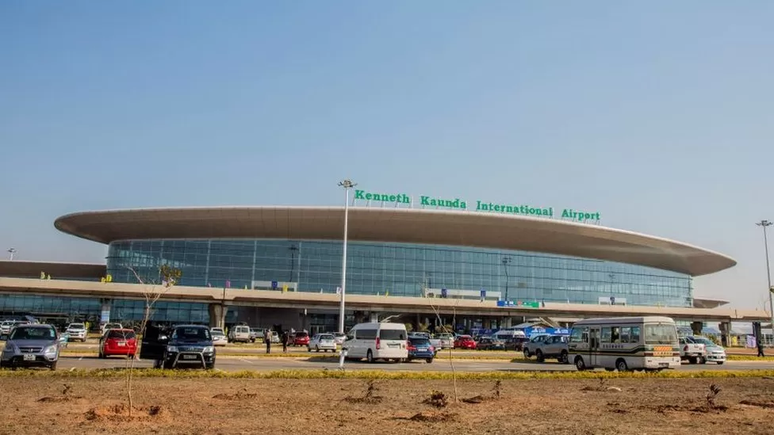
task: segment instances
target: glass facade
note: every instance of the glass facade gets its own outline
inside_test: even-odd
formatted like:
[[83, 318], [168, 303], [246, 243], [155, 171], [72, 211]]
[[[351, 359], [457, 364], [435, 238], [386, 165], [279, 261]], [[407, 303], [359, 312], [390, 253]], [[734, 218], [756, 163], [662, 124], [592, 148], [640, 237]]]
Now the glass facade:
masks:
[[[602, 298], [614, 297], [631, 305], [692, 307], [692, 279], [688, 275], [646, 267], [606, 261], [527, 252], [450, 246], [391, 243], [349, 242], [348, 247], [347, 293], [372, 295], [388, 293], [395, 296], [421, 296], [426, 288], [501, 292], [512, 300], [598, 304]], [[128, 267], [132, 268], [145, 278], [156, 279], [159, 265], [166, 264], [182, 270], [182, 285], [222, 287], [229, 281], [231, 288], [252, 288], [252, 281], [271, 281], [296, 283], [300, 292], [335, 292], [341, 281], [342, 242], [338, 241], [244, 239], [218, 240], [152, 240], [118, 241], [110, 244], [107, 262], [108, 272], [116, 282], [136, 283], [136, 279]]]
[[[0, 312], [6, 315], [17, 313], [33, 313], [39, 317], [60, 317], [69, 321], [85, 321], [98, 322], [100, 317], [101, 303], [99, 299], [15, 294], [0, 295]], [[207, 323], [209, 319], [207, 304], [198, 303], [158, 301], [154, 305], [153, 318], [170, 322], [190, 323]], [[113, 299], [111, 303], [111, 321], [124, 322], [134, 322], [142, 319], [145, 301], [139, 300]]]

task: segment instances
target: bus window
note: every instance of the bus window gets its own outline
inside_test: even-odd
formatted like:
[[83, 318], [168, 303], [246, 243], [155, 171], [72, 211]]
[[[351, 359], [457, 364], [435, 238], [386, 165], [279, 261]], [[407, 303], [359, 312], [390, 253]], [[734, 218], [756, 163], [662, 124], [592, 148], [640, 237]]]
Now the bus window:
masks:
[[639, 343], [640, 341], [640, 328], [639, 326], [635, 326], [631, 328], [631, 334], [630, 343]]
[[621, 343], [620, 338], [620, 331], [619, 333], [620, 328], [618, 327], [611, 327], [611, 342], [614, 343]]
[[630, 343], [631, 329], [631, 327], [622, 327], [621, 330], [621, 343]]
[[673, 325], [650, 324], [652, 325], [645, 325], [645, 344], [671, 344], [677, 341], [676, 330]]
[[611, 328], [609, 327], [603, 327], [601, 330], [601, 343], [611, 343]]
[[575, 343], [586, 343], [588, 338], [588, 328], [581, 329], [577, 328], [574, 328], [571, 333], [570, 342]]

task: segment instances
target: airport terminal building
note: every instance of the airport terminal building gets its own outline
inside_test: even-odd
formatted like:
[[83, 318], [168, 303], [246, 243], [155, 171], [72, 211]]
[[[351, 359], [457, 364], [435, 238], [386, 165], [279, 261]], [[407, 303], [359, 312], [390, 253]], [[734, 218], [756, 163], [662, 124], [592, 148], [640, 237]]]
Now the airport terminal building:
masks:
[[[601, 226], [588, 220], [599, 218], [599, 214], [494, 204], [449, 202], [423, 207], [436, 199], [421, 197], [421, 208], [413, 208], [403, 196], [391, 206], [372, 207], [367, 193], [359, 192], [361, 204], [349, 208], [346, 294], [392, 297], [464, 299], [494, 301], [500, 306], [537, 306], [554, 303], [691, 308], [695, 305], [691, 278], [733, 267], [736, 261], [724, 255], [676, 241]], [[82, 212], [59, 217], [54, 224], [60, 231], [108, 246], [106, 262], [82, 273], [65, 273], [57, 278], [95, 280], [108, 276], [115, 283], [137, 283], [136, 273], [145, 281], [156, 281], [161, 264], [182, 270], [180, 286], [230, 290], [257, 290], [296, 293], [302, 302], [304, 294], [336, 294], [341, 287], [344, 216], [344, 207], [235, 207], [138, 209]], [[141, 318], [144, 301], [130, 298], [75, 298], [16, 293], [3, 295], [0, 312], [65, 313], [104, 318], [106, 306], [111, 320], [130, 321]], [[178, 300], [158, 302], [155, 319], [172, 322], [212, 323], [207, 303]], [[243, 322], [258, 326], [270, 326], [285, 317], [294, 319], [295, 314], [268, 307], [233, 307], [228, 310], [226, 323]], [[304, 325], [316, 330], [334, 330], [338, 317], [337, 310], [306, 309], [301, 301], [296, 311], [304, 310]], [[357, 312], [347, 313], [347, 324], [360, 320]], [[466, 319], [465, 328], [482, 324], [481, 319]], [[485, 323], [498, 327], [497, 318]]]

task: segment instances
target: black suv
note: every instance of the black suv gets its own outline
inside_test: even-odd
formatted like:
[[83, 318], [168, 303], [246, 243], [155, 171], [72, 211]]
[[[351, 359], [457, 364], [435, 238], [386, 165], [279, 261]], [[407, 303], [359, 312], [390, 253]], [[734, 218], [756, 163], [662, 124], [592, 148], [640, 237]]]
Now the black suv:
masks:
[[180, 366], [196, 366], [208, 369], [214, 369], [216, 354], [211, 335], [207, 327], [199, 325], [178, 325], [167, 331], [161, 328], [149, 326], [143, 335], [140, 355], [141, 359], [151, 359], [155, 361], [154, 368], [160, 368], [171, 369]]

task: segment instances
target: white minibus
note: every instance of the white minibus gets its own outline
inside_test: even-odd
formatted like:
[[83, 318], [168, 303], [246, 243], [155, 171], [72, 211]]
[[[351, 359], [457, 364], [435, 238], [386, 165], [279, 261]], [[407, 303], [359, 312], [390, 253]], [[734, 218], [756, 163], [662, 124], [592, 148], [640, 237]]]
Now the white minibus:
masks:
[[348, 359], [365, 359], [370, 363], [378, 359], [404, 361], [408, 358], [407, 331], [404, 324], [383, 322], [383, 323], [372, 322], [357, 324], [348, 332], [347, 337], [342, 346], [342, 350], [346, 350]]
[[580, 320], [573, 325], [568, 345], [569, 362], [574, 364], [578, 370], [593, 369], [599, 367], [612, 371], [673, 369], [680, 366], [680, 351], [675, 323], [670, 317], [631, 317], [629, 318], [605, 318]]

